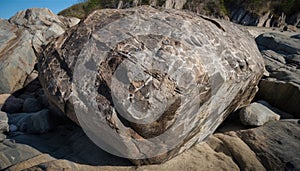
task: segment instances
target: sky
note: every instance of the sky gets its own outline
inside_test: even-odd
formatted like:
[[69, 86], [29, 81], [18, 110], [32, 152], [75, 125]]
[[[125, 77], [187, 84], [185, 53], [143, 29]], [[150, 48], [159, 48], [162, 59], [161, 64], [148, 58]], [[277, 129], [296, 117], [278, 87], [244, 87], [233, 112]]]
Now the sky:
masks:
[[82, 0], [0, 0], [0, 18], [8, 19], [17, 13], [18, 11], [23, 10], [30, 8], [48, 8], [56, 14], [62, 10], [77, 3], [82, 2]]

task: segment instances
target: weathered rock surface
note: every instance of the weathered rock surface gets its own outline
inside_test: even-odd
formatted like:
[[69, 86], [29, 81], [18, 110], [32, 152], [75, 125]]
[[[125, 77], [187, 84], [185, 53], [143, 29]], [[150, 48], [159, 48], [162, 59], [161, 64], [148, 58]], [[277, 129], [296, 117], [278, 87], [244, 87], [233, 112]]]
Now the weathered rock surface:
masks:
[[281, 116], [275, 113], [267, 107], [262, 104], [255, 102], [253, 103], [252, 103], [248, 106], [244, 108], [241, 109], [239, 115], [240, 115], [240, 119], [243, 124], [249, 126], [260, 126], [270, 121], [279, 120]]
[[254, 152], [249, 148], [249, 146], [238, 137], [235, 132], [231, 131], [223, 134], [221, 133], [217, 133], [213, 135], [215, 136], [211, 136], [207, 143], [211, 146], [214, 151], [226, 154], [226, 155], [231, 157], [234, 162], [235, 160], [235, 162], [241, 170], [265, 170], [264, 166], [261, 163]]
[[46, 8], [32, 8], [26, 10], [20, 11], [14, 16], [9, 19], [9, 22], [14, 24], [20, 27], [24, 28], [29, 31], [32, 36], [30, 41], [35, 51], [39, 52], [42, 50], [40, 46], [48, 44], [52, 39], [57, 37], [62, 34], [68, 29], [73, 26], [77, 24], [80, 20], [76, 18], [65, 17], [56, 15], [50, 10]]
[[272, 121], [268, 123], [261, 127], [255, 129], [251, 129], [238, 132], [238, 136], [254, 151], [266, 169], [267, 170], [295, 170], [295, 171], [300, 169], [300, 139], [299, 130], [300, 132], [299, 120], [283, 120], [279, 121]]
[[5, 20], [0, 20], [0, 79], [1, 77], [0, 84], [0, 94], [7, 93], [11, 93], [18, 89], [22, 88], [27, 76], [31, 73], [34, 67], [36, 57], [32, 48], [30, 38], [31, 36], [27, 30], [21, 29]]
[[[153, 155], [161, 155], [160, 157], [149, 159], [148, 163], [163, 162], [191, 147], [195, 142], [202, 141], [211, 134], [230, 112], [249, 104], [257, 90], [256, 86], [263, 73], [263, 62], [255, 43], [250, 36], [230, 23], [225, 21], [215, 20], [175, 10], [159, 10], [144, 6], [135, 9], [119, 10], [103, 10], [94, 12], [77, 26], [61, 36], [57, 40], [46, 48], [43, 57], [39, 62], [39, 77], [47, 95], [52, 103], [59, 107], [66, 115], [76, 122], [81, 122], [102, 131], [101, 136], [108, 134], [110, 138], [104, 140], [106, 144], [112, 144], [109, 140], [122, 144], [122, 149], [117, 149], [115, 153], [129, 150], [131, 157], [139, 156], [146, 148], [137, 145], [142, 142], [148, 146], [155, 145], [163, 149], [167, 142], [154, 138], [168, 131], [168, 143], [177, 143], [173, 151], [167, 154], [152, 150]], [[87, 101], [93, 103], [99, 111], [98, 116], [93, 116], [95, 112], [89, 112], [80, 118], [76, 118], [73, 104], [84, 104], [84, 93], [88, 93]], [[75, 106], [77, 111], [84, 112], [82, 105]], [[71, 86], [72, 80], [76, 88]], [[136, 145], [134, 141], [138, 141]]]
[[40, 152], [33, 148], [27, 145], [15, 143], [14, 141], [7, 139], [0, 143], [0, 169], [2, 170], [6, 169], [11, 166], [19, 163], [26, 160], [41, 154]]
[[288, 113], [293, 114], [296, 118], [300, 118], [300, 63], [300, 40], [295, 35], [289, 36], [283, 34], [275, 33], [265, 33], [257, 37], [256, 41], [261, 52], [264, 58], [267, 71], [269, 72], [269, 76], [265, 78], [260, 82], [258, 96], [259, 99], [262, 99], [268, 102], [273, 106]]
[[41, 46], [49, 43], [49, 41], [65, 32], [65, 30], [75, 25], [79, 22], [79, 19], [62, 17], [54, 14], [48, 9], [30, 9], [21, 11], [7, 21], [8, 20], [0, 20], [0, 79], [1, 77], [0, 86], [0, 93], [11, 93], [21, 88], [28, 83], [28, 80], [32, 79], [34, 68], [36, 61], [36, 56], [35, 52], [41, 52]]

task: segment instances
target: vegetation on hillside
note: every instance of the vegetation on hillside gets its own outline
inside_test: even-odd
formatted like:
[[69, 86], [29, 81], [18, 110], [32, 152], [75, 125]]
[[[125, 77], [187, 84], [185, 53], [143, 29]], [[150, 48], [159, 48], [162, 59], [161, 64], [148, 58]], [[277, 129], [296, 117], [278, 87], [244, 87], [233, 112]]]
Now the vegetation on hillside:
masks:
[[[198, 13], [220, 17], [230, 16], [230, 11], [237, 8], [241, 7], [247, 10], [260, 16], [264, 14], [270, 10], [276, 16], [280, 16], [282, 12], [288, 16], [292, 15], [296, 13], [300, 13], [300, 0], [188, 0], [184, 8]], [[59, 13], [60, 15], [77, 17], [82, 19], [83, 18], [93, 11], [97, 9], [108, 8], [117, 8], [119, 0], [85, 0], [78, 4], [72, 6], [64, 10]], [[129, 7], [133, 6], [134, 0], [123, 0], [123, 7]], [[150, 4], [150, 0], [140, 0], [139, 6], [140, 5]], [[165, 0], [158, 0], [158, 6], [162, 6]]]
[[251, 12], [261, 15], [267, 12], [267, 11], [271, 11], [274, 14], [279, 15], [284, 12], [287, 16], [295, 14], [300, 12], [300, 1], [298, 0], [224, 0], [224, 3], [227, 9], [230, 8], [242, 7]]

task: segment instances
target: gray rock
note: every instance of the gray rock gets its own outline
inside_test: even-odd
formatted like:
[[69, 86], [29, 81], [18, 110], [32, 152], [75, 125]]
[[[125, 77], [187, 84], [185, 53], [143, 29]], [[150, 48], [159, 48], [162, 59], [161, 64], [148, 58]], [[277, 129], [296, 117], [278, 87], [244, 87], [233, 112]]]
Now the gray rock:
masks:
[[1, 110], [8, 113], [16, 113], [21, 112], [23, 106], [24, 100], [19, 98], [17, 98], [12, 95], [10, 96], [9, 96], [3, 105]]
[[4, 132], [8, 132], [9, 131], [8, 118], [6, 113], [1, 111], [0, 112], [0, 134]]
[[48, 131], [53, 128], [54, 125], [53, 124], [49, 115], [49, 110], [45, 109], [38, 112], [32, 113], [18, 113], [9, 115], [9, 124], [13, 124], [16, 125], [19, 131], [30, 133], [44, 133]]
[[300, 40], [298, 39], [292, 39], [289, 37], [282, 34], [274, 33], [265, 33], [263, 34], [262, 34], [256, 38], [256, 41], [260, 49], [271, 49], [275, 51], [276, 52], [284, 54], [300, 54], [300, 48], [299, 43], [300, 45]]
[[39, 111], [43, 108], [42, 107], [40, 103], [37, 99], [33, 98], [27, 98], [26, 100], [25, 98], [25, 102], [24, 100], [22, 111], [26, 113], [30, 113]]
[[240, 114], [240, 119], [243, 124], [247, 126], [260, 126], [270, 121], [279, 120], [281, 116], [275, 113], [267, 107], [262, 104], [254, 102], [255, 103], [252, 103], [248, 106], [242, 109], [241, 110], [239, 114]]
[[[154, 155], [158, 154], [156, 150], [151, 151], [144, 147], [136, 146], [135, 141], [158, 146], [159, 150], [164, 149], [169, 141], [151, 142], [146, 139], [158, 136], [163, 133], [168, 132], [168, 139], [176, 139], [177, 145], [172, 151], [155, 158], [148, 159], [148, 163], [163, 162], [190, 148], [194, 143], [202, 141], [216, 129], [229, 113], [241, 107], [249, 104], [257, 90], [256, 86], [264, 71], [262, 58], [252, 37], [229, 22], [211, 19], [204, 16], [200, 17], [194, 14], [176, 10], [159, 10], [144, 6], [135, 9], [117, 10], [107, 9], [94, 12], [76, 27], [68, 31], [54, 42], [48, 45], [39, 61], [39, 77], [48, 99], [64, 112], [69, 118], [78, 123], [73, 104], [84, 104], [85, 98], [79, 97], [78, 93], [88, 93], [87, 103], [93, 103], [99, 111], [96, 117], [94, 112], [84, 112], [80, 105], [76, 106], [78, 111], [82, 111], [82, 119], [87, 119], [86, 123], [90, 128], [94, 127], [98, 130], [103, 130], [100, 137], [110, 137], [104, 138], [105, 144], [113, 145], [112, 141], [121, 144], [120, 151], [129, 150], [131, 155], [141, 155], [140, 151], [150, 151]], [[77, 88], [71, 87], [71, 79]], [[145, 124], [145, 118], [150, 120], [150, 123]], [[100, 91], [89, 92], [95, 88]], [[135, 27], [138, 22], [138, 29], [130, 29]], [[132, 92], [130, 97], [128, 90]]]
[[7, 139], [0, 143], [0, 170], [2, 170], [6, 169], [11, 166], [16, 164], [34, 157], [42, 153], [33, 148], [27, 145], [15, 143], [16, 142]]
[[52, 39], [57, 37], [62, 34], [69, 28], [77, 24], [80, 20], [74, 17], [70, 18], [56, 15], [50, 10], [46, 8], [32, 8], [26, 10], [20, 11], [14, 16], [9, 19], [9, 22], [14, 24], [20, 27], [26, 28], [31, 34], [32, 35], [31, 42], [33, 46], [35, 51], [40, 52], [42, 51], [41, 46], [44, 45], [48, 44]]
[[36, 57], [33, 50], [31, 46], [31, 42], [30, 40], [31, 36], [27, 30], [19, 28], [15, 25], [12, 24], [5, 20], [0, 19], [0, 79], [1, 77], [0, 84], [0, 94], [5, 93], [11, 93], [23, 87], [23, 83], [25, 82], [26, 78], [33, 70], [35, 62]]
[[293, 119], [295, 120], [288, 120], [272, 121], [264, 125], [264, 126], [253, 129], [246, 130], [240, 131], [236, 134], [254, 151], [266, 169], [267, 170], [294, 170], [292, 171], [300, 170], [300, 150], [299, 146], [300, 142], [300, 137], [299, 130], [300, 132], [299, 120]]
[[23, 87], [36, 77], [34, 73], [34, 67], [36, 60], [35, 52], [39, 53], [42, 52], [41, 46], [49, 43], [53, 39], [64, 33], [66, 29], [70, 28], [78, 23], [80, 19], [62, 17], [54, 14], [48, 9], [34, 9], [30, 9], [19, 12], [8, 21], [0, 19], [0, 79], [1, 77], [0, 86], [0, 94], [5, 93], [11, 93]]
[[300, 107], [299, 105], [300, 97], [300, 40], [298, 39], [290, 38], [294, 36], [276, 33], [265, 33], [257, 37], [256, 41], [261, 52], [264, 58], [265, 63], [267, 71], [269, 72], [269, 76], [265, 78], [260, 82], [259, 87], [259, 91], [257, 95], [258, 99], [262, 99], [266, 101], [275, 107], [285, 112], [292, 114], [296, 118], [300, 118]]

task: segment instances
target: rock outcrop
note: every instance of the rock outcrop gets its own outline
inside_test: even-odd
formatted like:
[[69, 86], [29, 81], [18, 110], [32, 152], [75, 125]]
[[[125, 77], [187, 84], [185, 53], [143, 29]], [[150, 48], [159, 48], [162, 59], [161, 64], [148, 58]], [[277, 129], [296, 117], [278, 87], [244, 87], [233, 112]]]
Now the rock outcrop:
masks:
[[0, 79], [1, 77], [0, 86], [0, 94], [7, 93], [11, 93], [23, 87], [23, 83], [24, 83], [27, 77], [33, 70], [35, 62], [36, 57], [34, 52], [31, 46], [30, 36], [31, 36], [27, 30], [21, 29], [5, 20], [0, 20], [0, 40], [1, 38], [0, 47]]
[[273, 106], [288, 113], [293, 114], [296, 118], [300, 118], [300, 105], [299, 107], [300, 96], [300, 39], [295, 36], [287, 36], [283, 34], [275, 33], [265, 33], [257, 37], [256, 41], [265, 61], [267, 71], [269, 72], [269, 76], [264, 78], [260, 83], [260, 89], [257, 95], [259, 99], [262, 99], [268, 102]]
[[31, 8], [33, 9], [29, 9], [18, 12], [17, 14], [9, 19], [9, 22], [16, 25], [29, 31], [32, 36], [30, 39], [31, 39], [31, 43], [33, 47], [36, 52], [40, 52], [43, 48], [40, 46], [47, 45], [52, 39], [57, 37], [64, 33], [66, 30], [75, 25], [80, 21], [79, 19], [72, 17], [65, 17], [56, 15], [50, 10], [46, 8]]
[[[229, 22], [216, 20], [190, 13], [174, 10], [159, 10], [145, 6], [137, 8], [124, 10], [105, 10], [95, 11], [77, 26], [71, 29], [61, 36], [54, 42], [46, 47], [43, 57], [39, 59], [39, 78], [50, 101], [62, 110], [70, 118], [81, 125], [84, 129], [88, 126], [87, 134], [92, 133], [102, 137], [104, 142], [97, 144], [108, 150], [112, 146], [116, 155], [123, 155], [125, 150], [128, 158], [151, 158], [145, 163], [158, 163], [163, 162], [190, 148], [194, 143], [202, 141], [211, 134], [230, 112], [249, 104], [257, 90], [256, 86], [264, 71], [263, 61], [254, 41], [246, 32], [239, 29]], [[154, 146], [158, 147], [149, 152], [148, 147]], [[117, 141], [121, 145], [118, 147], [113, 146]], [[164, 139], [160, 139], [162, 135], [169, 135]], [[166, 149], [172, 149], [168, 154]]]
[[267, 170], [300, 170], [300, 152], [299, 147], [300, 137], [298, 133], [300, 131], [299, 120], [293, 120], [271, 121], [263, 126], [255, 129], [251, 129], [238, 132], [238, 136], [256, 153], [261, 162]]
[[18, 13], [7, 21], [8, 20], [0, 20], [0, 40], [1, 38], [0, 47], [0, 93], [11, 93], [19, 89], [20, 89], [28, 83], [27, 79], [35, 79], [33, 78], [29, 78], [33, 72], [36, 61], [36, 53], [41, 53], [41, 46], [48, 44], [49, 41], [65, 32], [65, 30], [75, 25], [79, 22], [79, 19], [62, 17], [54, 14], [48, 9], [44, 8], [45, 9], [30, 9], [18, 12]]

